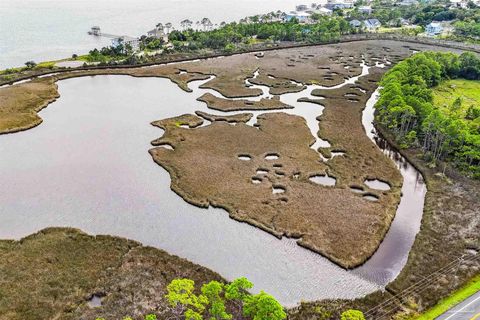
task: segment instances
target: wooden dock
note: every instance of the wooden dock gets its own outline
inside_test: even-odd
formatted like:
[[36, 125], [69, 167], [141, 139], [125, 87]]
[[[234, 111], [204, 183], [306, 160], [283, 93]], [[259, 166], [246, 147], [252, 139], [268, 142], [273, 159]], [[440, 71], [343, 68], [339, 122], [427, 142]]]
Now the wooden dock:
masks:
[[89, 32], [88, 30], [88, 33], [89, 35], [105, 37], [113, 39], [122, 37], [121, 35], [117, 35], [101, 32], [101, 31], [100, 27], [96, 26], [93, 26]]

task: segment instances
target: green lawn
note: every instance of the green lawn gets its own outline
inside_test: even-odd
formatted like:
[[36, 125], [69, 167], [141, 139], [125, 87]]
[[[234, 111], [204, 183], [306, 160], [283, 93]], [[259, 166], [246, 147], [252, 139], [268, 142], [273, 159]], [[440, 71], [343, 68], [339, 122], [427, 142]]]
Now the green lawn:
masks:
[[431, 309], [426, 312], [422, 315], [413, 319], [417, 320], [429, 320], [434, 319], [443, 313], [474, 294], [480, 291], [480, 274], [475, 277], [463, 287], [448, 297], [442, 300], [435, 306]]
[[480, 105], [480, 81], [467, 80], [463, 79], [455, 79], [442, 82], [441, 84], [433, 89], [434, 95], [434, 105], [442, 108], [446, 110], [449, 110], [455, 100], [460, 97], [462, 101], [461, 108], [462, 112], [465, 114], [466, 110], [472, 105], [476, 106]]

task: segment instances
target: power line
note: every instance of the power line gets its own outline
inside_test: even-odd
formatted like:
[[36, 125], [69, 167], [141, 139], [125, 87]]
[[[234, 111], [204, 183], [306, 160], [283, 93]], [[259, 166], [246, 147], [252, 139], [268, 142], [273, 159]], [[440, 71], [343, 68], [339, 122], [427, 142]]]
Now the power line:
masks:
[[[441, 268], [420, 280], [404, 290], [374, 307], [368, 310], [365, 314], [366, 317], [370, 317], [375, 314], [378, 320], [378, 312], [383, 317], [390, 314], [395, 311], [403, 304], [403, 300], [406, 296], [414, 294], [419, 294], [425, 290], [435, 281], [441, 276], [447, 275], [451, 273], [457, 269], [461, 262], [474, 262], [480, 259], [480, 256], [476, 254], [474, 257], [467, 258], [463, 255], [449, 263], [445, 266]], [[400, 301], [400, 304], [396, 303]]]

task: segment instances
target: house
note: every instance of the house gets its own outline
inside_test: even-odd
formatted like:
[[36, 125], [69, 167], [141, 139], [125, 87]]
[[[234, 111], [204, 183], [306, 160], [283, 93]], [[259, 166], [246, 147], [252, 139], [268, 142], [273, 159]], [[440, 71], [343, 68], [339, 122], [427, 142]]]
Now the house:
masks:
[[333, 11], [329, 9], [324, 7], [321, 7], [316, 10], [312, 11], [312, 13], [314, 13], [322, 15], [332, 15]]
[[308, 8], [308, 6], [306, 5], [297, 5], [296, 7], [296, 11], [306, 11]]
[[117, 46], [121, 44], [126, 45], [130, 45], [134, 51], [137, 51], [139, 48], [139, 44], [140, 42], [138, 38], [135, 38], [127, 36], [122, 36], [120, 37], [119, 37], [112, 39], [112, 44], [113, 46]]
[[374, 31], [380, 27], [381, 25], [380, 21], [377, 19], [368, 19], [363, 22], [365, 26], [365, 28], [369, 31]]
[[156, 27], [156, 28], [147, 32], [147, 36], [150, 37], [158, 38], [159, 39], [163, 39], [165, 35], [163, 28], [159, 27]]
[[331, 10], [338, 9], [346, 9], [353, 8], [354, 4], [353, 0], [327, 0], [327, 4], [325, 4], [325, 6], [326, 8]]
[[450, 0], [451, 6], [454, 7], [465, 9], [468, 8], [468, 2], [465, 0]]
[[407, 26], [411, 23], [406, 19], [404, 18], [400, 18], [399, 21], [400, 25], [403, 26]]
[[371, 14], [373, 11], [371, 6], [360, 6], [358, 9], [359, 12], [366, 14]]
[[309, 21], [310, 17], [310, 14], [305, 12], [297, 12], [293, 11], [291, 12], [286, 14], [285, 19], [286, 22], [290, 21], [295, 18], [296, 19], [301, 23], [305, 23]]
[[362, 25], [361, 21], [354, 19], [356, 20], [351, 20], [349, 23], [351, 27], [356, 28], [360, 28]]
[[331, 10], [327, 8], [323, 7], [319, 9], [318, 8], [318, 13], [325, 15], [330, 15], [334, 12]]
[[436, 22], [432, 22], [426, 26], [426, 31], [427, 35], [432, 36], [438, 35], [442, 33], [443, 31], [443, 27], [441, 24], [441, 23]]

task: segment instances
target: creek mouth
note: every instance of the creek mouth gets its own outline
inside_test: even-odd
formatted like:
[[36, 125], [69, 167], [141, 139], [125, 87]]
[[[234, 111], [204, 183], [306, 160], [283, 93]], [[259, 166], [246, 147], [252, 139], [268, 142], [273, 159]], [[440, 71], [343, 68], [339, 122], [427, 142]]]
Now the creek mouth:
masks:
[[[134, 78], [126, 76], [96, 76], [65, 80], [58, 83], [61, 98], [40, 113], [45, 122], [39, 127], [12, 135], [0, 135], [0, 173], [3, 183], [3, 190], [0, 194], [0, 238], [17, 239], [49, 226], [67, 226], [79, 228], [89, 233], [108, 234], [135, 239], [145, 244], [157, 247], [215, 270], [228, 279], [245, 276], [254, 282], [257, 290], [264, 290], [274, 295], [286, 306], [293, 306], [301, 301], [338, 298], [353, 299], [383, 288], [396, 277], [403, 267], [420, 224], [423, 210], [423, 196], [421, 204], [409, 195], [421, 194], [417, 188], [422, 188], [420, 174], [402, 158], [385, 149], [398, 165], [404, 177], [403, 196], [396, 216], [386, 237], [375, 254], [361, 267], [348, 271], [339, 267], [320, 255], [298, 246], [294, 239], [278, 239], [254, 227], [229, 219], [225, 211], [215, 208], [201, 209], [188, 204], [170, 190], [170, 178], [167, 172], [158, 167], [146, 152], [150, 147], [149, 142], [159, 136], [159, 129], [148, 125], [152, 120], [172, 117], [200, 110], [212, 114], [224, 115], [229, 113], [213, 112], [196, 100], [202, 81], [191, 83], [192, 93], [183, 92], [168, 80], [152, 78]], [[317, 116], [321, 114], [322, 106], [310, 103], [296, 101], [306, 92], [282, 95], [282, 101], [296, 106], [283, 112], [304, 116], [311, 131], [318, 130]], [[328, 142], [318, 139], [312, 147], [328, 146]], [[373, 114], [373, 108], [364, 110], [364, 120]], [[251, 123], [264, 111], [255, 111]], [[402, 203], [406, 201], [413, 206], [402, 209]]]

